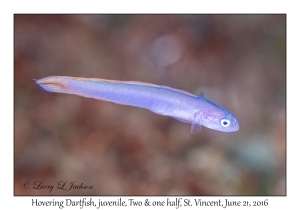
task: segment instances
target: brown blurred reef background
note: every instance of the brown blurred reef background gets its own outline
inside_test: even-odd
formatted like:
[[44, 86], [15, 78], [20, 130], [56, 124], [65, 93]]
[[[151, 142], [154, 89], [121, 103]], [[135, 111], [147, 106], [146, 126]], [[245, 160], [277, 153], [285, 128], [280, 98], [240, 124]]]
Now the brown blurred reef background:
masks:
[[[286, 15], [14, 15], [14, 195], [285, 195], [286, 191]], [[35, 83], [34, 79], [54, 75], [140, 81], [173, 87], [197, 94], [205, 89], [205, 97], [220, 105], [234, 114], [240, 122], [240, 131], [232, 133], [224, 133], [204, 128], [199, 135], [190, 135], [190, 125], [168, 117], [158, 115], [146, 110], [65, 94], [56, 94], [43, 91]], [[76, 180], [76, 185], [93, 186], [93, 189], [80, 189], [62, 190], [56, 188], [60, 181], [72, 182]], [[54, 185], [54, 190], [43, 189], [39, 190], [33, 188], [35, 180], [45, 186]], [[30, 182], [28, 189], [23, 185]]]

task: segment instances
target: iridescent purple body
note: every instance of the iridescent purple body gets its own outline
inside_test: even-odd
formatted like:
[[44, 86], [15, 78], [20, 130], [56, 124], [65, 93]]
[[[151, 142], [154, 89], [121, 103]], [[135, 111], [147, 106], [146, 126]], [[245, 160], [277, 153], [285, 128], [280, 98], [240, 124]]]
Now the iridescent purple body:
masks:
[[191, 133], [199, 133], [202, 125], [215, 130], [226, 132], [233, 132], [239, 130], [239, 124], [234, 115], [218, 105], [206, 99], [202, 96], [197, 96], [184, 91], [163, 86], [140, 82], [124, 81], [111, 80], [88, 78], [82, 78], [59, 76], [51, 76], [37, 80], [36, 83], [43, 89], [47, 91], [72, 94], [95, 99], [113, 102], [119, 104], [133, 106], [147, 109], [155, 113], [166, 116], [169, 116], [183, 122], [192, 124]]

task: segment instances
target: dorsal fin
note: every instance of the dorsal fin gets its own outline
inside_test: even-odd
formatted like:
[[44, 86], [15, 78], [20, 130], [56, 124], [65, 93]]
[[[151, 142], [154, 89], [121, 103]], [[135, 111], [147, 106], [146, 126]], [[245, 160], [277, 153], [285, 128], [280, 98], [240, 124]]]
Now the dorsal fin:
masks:
[[204, 97], [205, 91], [206, 90], [202, 90], [200, 94], [201, 97]]

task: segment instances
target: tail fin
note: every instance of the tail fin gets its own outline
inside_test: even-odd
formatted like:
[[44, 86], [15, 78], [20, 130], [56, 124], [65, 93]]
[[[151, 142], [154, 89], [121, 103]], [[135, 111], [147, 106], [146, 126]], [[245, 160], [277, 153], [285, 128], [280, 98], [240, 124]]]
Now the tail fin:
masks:
[[67, 85], [63, 80], [62, 82], [62, 78], [58, 76], [50, 76], [52, 77], [47, 77], [40, 79], [36, 80], [36, 84], [42, 89], [46, 91], [53, 92], [63, 93], [67, 93]]

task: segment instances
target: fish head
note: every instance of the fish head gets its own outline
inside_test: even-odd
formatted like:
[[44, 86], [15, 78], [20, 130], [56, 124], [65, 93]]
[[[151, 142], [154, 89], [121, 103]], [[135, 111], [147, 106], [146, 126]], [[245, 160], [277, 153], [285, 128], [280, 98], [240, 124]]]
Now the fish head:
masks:
[[215, 111], [205, 112], [202, 115], [202, 117], [201, 124], [206, 127], [212, 129], [224, 132], [234, 132], [238, 130], [239, 130], [239, 123], [235, 117], [234, 115], [227, 111], [221, 110], [213, 110]]

